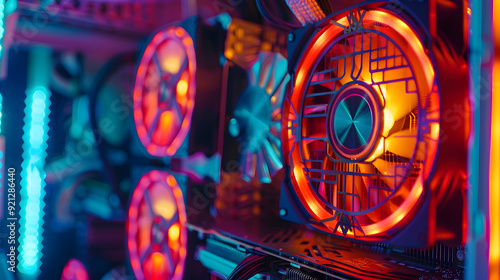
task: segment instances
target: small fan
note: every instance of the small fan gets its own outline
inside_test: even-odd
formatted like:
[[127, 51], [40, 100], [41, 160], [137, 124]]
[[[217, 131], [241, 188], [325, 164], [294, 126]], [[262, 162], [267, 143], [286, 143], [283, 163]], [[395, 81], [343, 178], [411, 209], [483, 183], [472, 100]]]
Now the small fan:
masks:
[[259, 52], [259, 58], [248, 71], [248, 85], [239, 98], [228, 128], [231, 135], [239, 140], [241, 148], [239, 163], [243, 179], [250, 182], [256, 173], [259, 183], [270, 183], [273, 175], [283, 167], [281, 159], [281, 143], [279, 137], [281, 129], [281, 110], [285, 93], [290, 77], [287, 73], [287, 61], [280, 53], [266, 52]]
[[328, 233], [369, 241], [385, 240], [409, 222], [423, 202], [424, 185], [433, 167], [437, 150], [440, 130], [440, 107], [439, 90], [436, 85], [434, 67], [419, 38], [409, 25], [394, 15], [383, 11], [358, 9], [333, 20], [319, 30], [306, 47], [294, 74], [294, 89], [287, 97], [283, 115], [283, 134], [285, 159], [289, 165], [293, 189], [308, 215], [312, 225]]
[[133, 192], [129, 208], [127, 222], [127, 242], [130, 261], [136, 278], [140, 280], [173, 279], [182, 279], [187, 251], [187, 230], [185, 226], [187, 220], [182, 192], [175, 178], [171, 175], [164, 171], [153, 170], [143, 176]]
[[196, 87], [195, 79], [196, 67], [195, 51], [193, 41], [189, 34], [182, 27], [171, 27], [156, 34], [146, 48], [138, 67], [133, 97], [134, 117], [139, 138], [150, 154], [156, 156], [170, 156], [174, 155], [183, 142], [189, 130], [194, 106]]

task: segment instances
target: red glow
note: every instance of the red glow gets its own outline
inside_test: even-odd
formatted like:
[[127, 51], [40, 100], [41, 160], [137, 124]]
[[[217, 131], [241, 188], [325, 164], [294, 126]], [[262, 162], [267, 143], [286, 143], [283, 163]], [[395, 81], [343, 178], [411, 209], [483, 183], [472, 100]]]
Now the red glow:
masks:
[[70, 259], [63, 269], [63, 274], [62, 272], [61, 280], [88, 280], [89, 278], [87, 271], [85, 267], [82, 262], [76, 259]]
[[[338, 221], [332, 219], [330, 208], [315, 191], [305, 173], [306, 166], [302, 159], [302, 153], [308, 153], [308, 140], [303, 140], [300, 144], [295, 140], [302, 132], [300, 127], [292, 128], [292, 120], [299, 118], [300, 113], [296, 110], [303, 110], [302, 98], [307, 89], [317, 62], [331, 45], [333, 41], [344, 33], [344, 29], [333, 23], [322, 28], [311, 41], [298, 65], [295, 77], [293, 90], [284, 106], [283, 121], [283, 138], [288, 139], [283, 145], [285, 159], [292, 167], [291, 177], [295, 191], [303, 205], [315, 221], [327, 220], [322, 228], [332, 231]], [[384, 28], [389, 29], [400, 36], [408, 48], [403, 51], [409, 59], [409, 67], [418, 68], [415, 74], [418, 91], [427, 94], [432, 92], [435, 78], [433, 66], [423, 46], [415, 32], [403, 21], [392, 14], [380, 11], [367, 11], [363, 19], [363, 25], [368, 25], [378, 21], [384, 23]], [[397, 204], [397, 208], [378, 220], [359, 224], [368, 240], [374, 240], [407, 220], [404, 218], [411, 214], [421, 201], [423, 190], [423, 183], [429, 173], [423, 172], [416, 178], [416, 182], [396, 190], [394, 196], [403, 202]], [[419, 105], [415, 97], [415, 102], [411, 100], [403, 104], [414, 104], [414, 106], [401, 112], [397, 111], [400, 106], [386, 106], [387, 110], [383, 114], [384, 121], [381, 132], [387, 135], [396, 120], [410, 113], [413, 108]], [[396, 140], [390, 140], [384, 142], [382, 137], [380, 142], [375, 142], [374, 154], [384, 150], [384, 145], [399, 143], [416, 146], [416, 142]], [[392, 103], [397, 105], [403, 102], [389, 95], [384, 85], [377, 88], [376, 92], [385, 100], [393, 98]], [[431, 146], [425, 160], [431, 167], [437, 146]], [[439, 132], [439, 125], [433, 125], [431, 138], [434, 140], [438, 138]], [[363, 77], [363, 81], [369, 84], [380, 83], [375, 78]], [[348, 19], [344, 17], [336, 21], [341, 25], [348, 26]], [[390, 73], [386, 71], [385, 75], [404, 75], [400, 73]], [[346, 235], [351, 237], [355, 234], [349, 230]], [[409, 97], [403, 97], [397, 91], [401, 100]], [[391, 92], [399, 88], [393, 86]], [[297, 146], [302, 145], [302, 150]], [[343, 66], [339, 62], [339, 67]], [[361, 70], [361, 75], [365, 74]]]
[[493, 21], [494, 47], [494, 63], [492, 73], [491, 126], [490, 169], [489, 195], [490, 219], [490, 236], [489, 269], [489, 279], [500, 279], [500, 171], [500, 91], [500, 1], [493, 1], [493, 13], [492, 17]]
[[[164, 171], [153, 170], [142, 177], [135, 189], [131, 200], [127, 220], [127, 242], [131, 266], [137, 279], [141, 280], [160, 279], [173, 279], [178, 280], [182, 279], [186, 255], [187, 239], [187, 229], [185, 225], [187, 220], [182, 193], [175, 178]], [[155, 241], [150, 237], [155, 235], [157, 230], [152, 223], [161, 224], [162, 218], [167, 223], [173, 223], [168, 229], [160, 229], [165, 240]], [[178, 220], [170, 221], [174, 215], [178, 213]], [[174, 267], [170, 267], [167, 258], [171, 259]]]
[[195, 85], [196, 65], [196, 59], [193, 41], [187, 32], [179, 27], [171, 27], [156, 34], [147, 47], [142, 57], [137, 73], [133, 96], [134, 118], [138, 135], [142, 143], [150, 154], [157, 156], [173, 156], [182, 144], [190, 128], [196, 89]]

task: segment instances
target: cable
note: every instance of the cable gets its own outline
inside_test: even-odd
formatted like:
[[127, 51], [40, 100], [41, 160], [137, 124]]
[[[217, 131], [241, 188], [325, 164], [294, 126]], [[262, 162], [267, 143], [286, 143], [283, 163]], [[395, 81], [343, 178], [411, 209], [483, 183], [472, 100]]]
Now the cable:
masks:
[[285, 21], [278, 17], [272, 15], [272, 14], [268, 8], [262, 1], [263, 0], [255, 0], [256, 6], [262, 16], [267, 20], [273, 24], [280, 27], [285, 27], [289, 29], [297, 29], [302, 27], [302, 25], [290, 23]]
[[256, 275], [260, 273], [265, 272], [270, 270], [270, 266], [268, 261], [266, 257], [261, 255], [251, 254], [242, 261], [233, 271], [226, 280], [247, 280]]

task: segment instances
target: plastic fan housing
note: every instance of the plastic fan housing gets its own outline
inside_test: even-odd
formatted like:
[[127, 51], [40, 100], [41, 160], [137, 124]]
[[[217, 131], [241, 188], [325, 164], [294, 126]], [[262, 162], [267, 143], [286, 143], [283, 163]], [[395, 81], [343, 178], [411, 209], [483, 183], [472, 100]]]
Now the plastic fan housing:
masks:
[[[292, 66], [292, 88], [285, 100], [282, 126], [283, 154], [290, 180], [289, 187], [303, 221], [321, 231], [341, 237], [362, 241], [389, 241], [399, 233], [418, 224], [412, 234], [426, 233], [425, 237], [418, 241], [418, 246], [428, 246], [437, 238], [463, 240], [464, 216], [457, 217], [453, 232], [447, 229], [440, 232], [434, 216], [445, 207], [463, 209], [465, 182], [463, 173], [466, 153], [466, 132], [445, 144], [451, 145], [460, 144], [457, 154], [461, 157], [453, 170], [438, 162], [440, 142], [443, 131], [441, 124], [442, 98], [450, 96], [447, 83], [441, 91], [436, 67], [445, 63], [441, 57], [436, 64], [420, 37], [408, 23], [388, 11], [356, 9], [337, 15], [333, 15], [316, 25], [313, 34]], [[434, 172], [444, 174], [436, 177]]]

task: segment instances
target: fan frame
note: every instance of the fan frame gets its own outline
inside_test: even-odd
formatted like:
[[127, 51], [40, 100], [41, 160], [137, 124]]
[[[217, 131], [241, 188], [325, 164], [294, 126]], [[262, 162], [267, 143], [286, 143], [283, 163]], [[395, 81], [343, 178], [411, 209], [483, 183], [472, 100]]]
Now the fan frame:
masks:
[[[175, 200], [179, 226], [179, 260], [176, 265], [174, 273], [171, 279], [176, 280], [181, 280], [184, 274], [187, 252], [188, 240], [187, 219], [187, 215], [184, 197], [182, 189], [177, 179], [173, 175], [166, 171], [162, 170], [150, 170], [141, 176], [131, 196], [126, 222], [127, 248], [127, 252], [132, 270], [136, 278], [144, 280], [143, 263], [141, 263], [136, 242], [136, 237], [139, 227], [137, 223], [139, 216], [139, 204], [143, 199], [143, 194], [152, 184], [161, 184], [172, 192], [171, 195]], [[152, 250], [149, 254], [155, 253]], [[141, 191], [141, 194], [136, 194]], [[135, 217], [135, 220], [130, 219]]]
[[[429, 192], [427, 186], [428, 181], [436, 166], [434, 160], [437, 154], [439, 142], [432, 146], [423, 163], [424, 170], [420, 174], [409, 195], [403, 204], [389, 216], [380, 222], [380, 226], [373, 227], [368, 230], [364, 230], [364, 236], [355, 235], [350, 231], [344, 234], [336, 227], [340, 219], [347, 219], [348, 226], [356, 227], [356, 222], [349, 212], [336, 211], [332, 214], [324, 212], [325, 201], [321, 200], [308, 182], [302, 170], [300, 160], [300, 151], [299, 156], [292, 154], [295, 136], [301, 134], [297, 132], [301, 126], [300, 121], [292, 121], [288, 118], [284, 118], [282, 135], [284, 160], [290, 180], [284, 187], [290, 189], [292, 195], [298, 203], [298, 217], [303, 222], [325, 233], [360, 241], [372, 241], [379, 242], [387, 239], [404, 229], [411, 219], [405, 216], [413, 216], [423, 212], [421, 208], [428, 204]], [[292, 91], [304, 92], [306, 81], [310, 80], [310, 76], [315, 68], [311, 64], [306, 67], [302, 66], [306, 56], [318, 40], [327, 41], [323, 46], [331, 46], [333, 39], [328, 36], [335, 32], [335, 37], [341, 36], [341, 32], [347, 33], [355, 30], [363, 20], [368, 20], [383, 16], [391, 18], [393, 24], [392, 29], [407, 39], [411, 44], [412, 48], [418, 47], [422, 56], [413, 59], [419, 59], [425, 69], [429, 69], [423, 74], [432, 74], [422, 78], [427, 81], [428, 89], [428, 97], [435, 94], [437, 98], [438, 109], [440, 101], [437, 83], [438, 78], [434, 71], [436, 67], [432, 55], [424, 45], [424, 39], [414, 28], [411, 22], [405, 23], [403, 19], [389, 11], [378, 8], [374, 10], [369, 7], [364, 7], [367, 13], [362, 15], [361, 19], [352, 18], [354, 9], [347, 10], [342, 13], [330, 16], [315, 26], [303, 29], [300, 33], [310, 38], [306, 43], [303, 39], [299, 44], [303, 45], [307, 43], [305, 50], [301, 52], [302, 58], [296, 53], [291, 52], [297, 61], [289, 70], [293, 72], [292, 81]], [[437, 120], [430, 120], [436, 124], [432, 128], [428, 127], [425, 133], [432, 134], [432, 139], [439, 139], [440, 127], [439, 112]], [[297, 100], [293, 100], [294, 97], [287, 96], [283, 114], [286, 115], [297, 108], [289, 104], [296, 104]], [[299, 187], [298, 180], [305, 181], [310, 187]], [[419, 121], [422, 121], [420, 111], [425, 112], [425, 108], [418, 106], [419, 114]], [[420, 130], [416, 138], [422, 141], [423, 134]], [[313, 64], [317, 64], [322, 56], [318, 54]], [[299, 163], [299, 167], [290, 163], [293, 161]], [[314, 206], [307, 203], [313, 198]], [[291, 50], [301, 46], [293, 44]], [[394, 26], [401, 27], [398, 31]], [[351, 12], [351, 18], [349, 18], [348, 12]], [[303, 84], [304, 88], [297, 90]], [[327, 47], [324, 47], [322, 51], [326, 51]], [[301, 217], [300, 212], [306, 216]], [[312, 69], [308, 72], [304, 69]], [[352, 26], [353, 30], [347, 29]], [[336, 29], [333, 33], [331, 29]], [[288, 218], [293, 220], [298, 218]]]
[[[137, 72], [133, 95], [133, 101], [134, 121], [140, 141], [149, 153], [154, 156], [162, 157], [174, 155], [184, 142], [190, 130], [195, 103], [196, 93], [196, 86], [197, 60], [194, 41], [192, 37], [186, 29], [180, 26], [172, 26], [159, 31], [149, 42], [142, 56], [138, 67]], [[145, 80], [147, 69], [151, 61], [156, 54], [156, 50], [167, 40], [174, 40], [183, 47], [186, 54], [187, 64], [187, 70], [189, 74], [189, 79], [187, 86], [186, 99], [187, 97], [186, 112], [179, 129], [177, 133], [170, 143], [166, 145], [161, 145], [154, 143], [152, 137], [150, 137], [144, 123], [142, 105]], [[176, 94], [178, 88], [176, 84]]]

